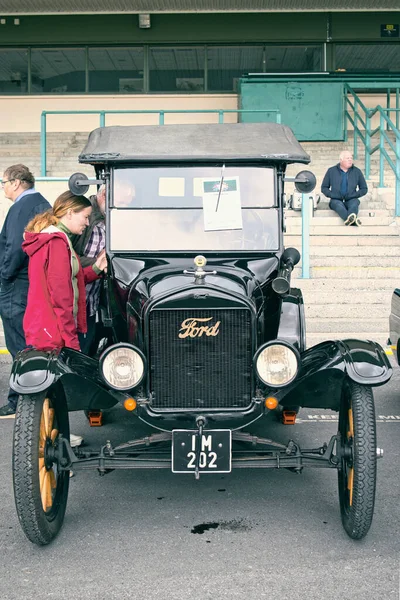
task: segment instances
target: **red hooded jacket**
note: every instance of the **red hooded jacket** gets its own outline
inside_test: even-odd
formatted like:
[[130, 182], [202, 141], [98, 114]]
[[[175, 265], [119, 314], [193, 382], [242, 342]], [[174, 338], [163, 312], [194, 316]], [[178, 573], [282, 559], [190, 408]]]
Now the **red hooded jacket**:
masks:
[[27, 345], [32, 346], [40, 350], [51, 350], [66, 346], [80, 351], [77, 331], [85, 333], [87, 329], [86, 318], [86, 301], [85, 284], [99, 278], [91, 266], [82, 269], [80, 262], [77, 280], [79, 294], [78, 301], [78, 310], [76, 322], [73, 313], [74, 298], [72, 281], [71, 250], [67, 235], [54, 227], [49, 227], [46, 232], [36, 233], [26, 232], [22, 248], [29, 255], [29, 265], [28, 269], [29, 283], [27, 306], [24, 317], [23, 324]]

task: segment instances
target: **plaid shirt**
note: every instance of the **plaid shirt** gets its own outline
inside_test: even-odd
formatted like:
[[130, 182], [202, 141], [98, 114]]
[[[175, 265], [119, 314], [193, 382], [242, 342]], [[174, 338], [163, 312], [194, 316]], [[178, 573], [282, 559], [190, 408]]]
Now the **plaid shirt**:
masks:
[[[105, 226], [104, 222], [100, 221], [97, 225], [94, 226], [90, 237], [84, 250], [84, 255], [90, 258], [95, 258], [104, 248], [106, 243]], [[89, 316], [95, 315], [99, 305], [100, 295], [101, 280], [96, 280], [86, 285], [86, 300]]]

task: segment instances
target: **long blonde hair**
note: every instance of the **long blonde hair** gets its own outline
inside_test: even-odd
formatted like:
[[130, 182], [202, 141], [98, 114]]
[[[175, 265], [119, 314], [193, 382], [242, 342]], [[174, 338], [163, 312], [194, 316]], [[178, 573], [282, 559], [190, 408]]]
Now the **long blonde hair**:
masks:
[[77, 196], [69, 191], [63, 193], [56, 199], [52, 208], [45, 212], [37, 215], [29, 222], [24, 231], [38, 233], [50, 225], [57, 225], [60, 219], [70, 210], [74, 212], [80, 212], [85, 209], [92, 206], [90, 200], [84, 196]]

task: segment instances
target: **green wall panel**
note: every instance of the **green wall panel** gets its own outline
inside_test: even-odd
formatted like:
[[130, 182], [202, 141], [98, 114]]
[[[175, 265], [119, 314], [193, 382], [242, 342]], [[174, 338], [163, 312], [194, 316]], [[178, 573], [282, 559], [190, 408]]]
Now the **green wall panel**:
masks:
[[400, 12], [348, 13], [260, 13], [174, 14], [151, 14], [151, 29], [138, 29], [138, 14], [115, 15], [88, 15], [20, 16], [20, 25], [15, 26], [13, 17], [1, 16], [7, 20], [5, 25], [0, 25], [0, 45], [59, 44], [119, 44], [131, 43], [240, 42], [312, 42], [337, 41], [380, 41], [380, 23], [399, 23], [400, 16]]
[[386, 12], [350, 13], [346, 14], [340, 13], [331, 13], [331, 35], [332, 41], [345, 41], [349, 42], [368, 41], [399, 42], [399, 38], [381, 38], [381, 24], [400, 24], [400, 9], [399, 12]]
[[[282, 81], [276, 82], [272, 81], [252, 80], [247, 78], [240, 81], [240, 104], [242, 109], [280, 109], [282, 123], [292, 128], [297, 138], [302, 141], [335, 140], [344, 140], [343, 121], [343, 82], [332, 82]], [[262, 115], [242, 114], [241, 120], [246, 122], [265, 121], [275, 121], [275, 115], [271, 113], [263, 117]]]
[[14, 26], [12, 17], [7, 17], [5, 25], [0, 26], [0, 45], [54, 44], [129, 43], [153, 43], [238, 42], [275, 42], [279, 41], [302, 42], [324, 41], [326, 37], [326, 13], [297, 14], [295, 18], [290, 14], [268, 13], [252, 14], [227, 14], [189, 14], [151, 15], [151, 29], [138, 29], [138, 15], [107, 15], [33, 16], [21, 17], [19, 26]]

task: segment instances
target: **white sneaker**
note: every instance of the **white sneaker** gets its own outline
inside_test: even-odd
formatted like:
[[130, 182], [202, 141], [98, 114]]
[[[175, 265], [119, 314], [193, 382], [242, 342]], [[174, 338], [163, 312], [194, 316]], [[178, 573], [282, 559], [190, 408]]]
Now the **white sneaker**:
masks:
[[354, 223], [355, 223], [357, 217], [355, 213], [350, 213], [344, 223], [346, 226], [351, 225]]
[[83, 437], [78, 435], [75, 435], [71, 433], [70, 436], [70, 445], [73, 449], [73, 447], [77, 447], [81, 445], [83, 441]]

